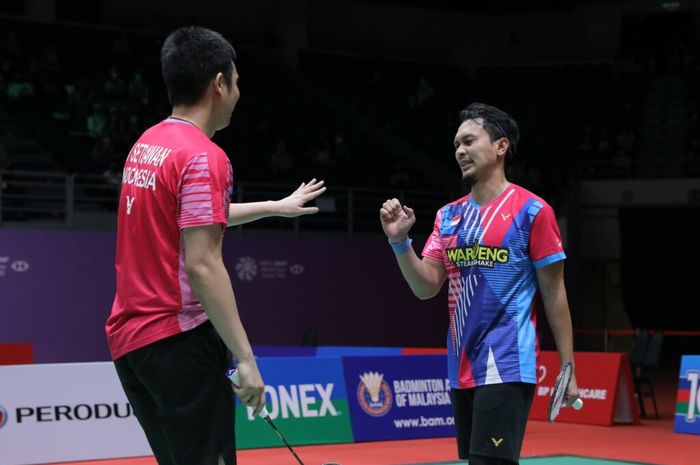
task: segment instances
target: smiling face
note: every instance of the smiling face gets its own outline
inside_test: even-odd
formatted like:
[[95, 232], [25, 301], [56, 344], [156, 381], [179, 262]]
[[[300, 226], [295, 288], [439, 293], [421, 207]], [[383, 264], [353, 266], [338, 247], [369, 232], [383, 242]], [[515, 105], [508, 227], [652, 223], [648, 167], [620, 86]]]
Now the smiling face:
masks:
[[502, 138], [492, 141], [490, 135], [484, 128], [482, 118], [465, 120], [459, 127], [455, 136], [454, 143], [456, 160], [460, 167], [463, 179], [473, 184], [481, 180], [485, 180], [494, 172], [499, 169], [503, 170], [503, 160], [509, 144], [507, 138]]

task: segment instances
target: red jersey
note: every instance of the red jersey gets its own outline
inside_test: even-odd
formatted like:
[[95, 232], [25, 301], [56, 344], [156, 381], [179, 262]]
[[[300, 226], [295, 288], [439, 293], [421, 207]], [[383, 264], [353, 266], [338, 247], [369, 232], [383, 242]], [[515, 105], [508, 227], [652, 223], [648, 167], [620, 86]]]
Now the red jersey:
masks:
[[132, 351], [160, 340], [194, 328], [208, 319], [190, 284], [185, 268], [185, 254], [182, 230], [187, 227], [220, 224], [223, 232], [227, 224], [232, 178], [232, 169], [226, 154], [202, 132], [192, 124], [177, 119], [167, 119], [145, 131], [129, 153], [124, 166], [118, 213], [117, 241], [115, 262], [117, 285], [111, 313], [106, 323], [107, 338], [112, 358], [116, 359]]

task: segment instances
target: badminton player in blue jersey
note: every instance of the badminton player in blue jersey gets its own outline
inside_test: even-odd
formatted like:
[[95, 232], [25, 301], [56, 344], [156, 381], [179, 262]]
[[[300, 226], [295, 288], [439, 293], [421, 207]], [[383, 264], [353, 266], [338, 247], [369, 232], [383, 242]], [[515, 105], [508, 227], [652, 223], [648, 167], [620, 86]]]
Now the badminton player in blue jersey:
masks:
[[[518, 124], [511, 116], [493, 106], [477, 103], [469, 106], [460, 113], [460, 124], [454, 140], [455, 156], [463, 178], [472, 186], [469, 194], [440, 208], [437, 213], [433, 230], [419, 258], [412, 248], [408, 233], [415, 221], [414, 211], [395, 199], [388, 199], [380, 210], [380, 219], [405, 279], [416, 296], [423, 299], [434, 297], [448, 280], [449, 329], [447, 338], [449, 375], [460, 459], [469, 459], [469, 465], [518, 465], [526, 425], [535, 390], [538, 343], [535, 329], [536, 305], [541, 300], [556, 342], [562, 366], [573, 361], [573, 340], [571, 319], [563, 277], [565, 254], [554, 211], [543, 199], [508, 180], [505, 175], [505, 160], [515, 154], [519, 136]], [[574, 375], [568, 389], [569, 405], [579, 397]]]

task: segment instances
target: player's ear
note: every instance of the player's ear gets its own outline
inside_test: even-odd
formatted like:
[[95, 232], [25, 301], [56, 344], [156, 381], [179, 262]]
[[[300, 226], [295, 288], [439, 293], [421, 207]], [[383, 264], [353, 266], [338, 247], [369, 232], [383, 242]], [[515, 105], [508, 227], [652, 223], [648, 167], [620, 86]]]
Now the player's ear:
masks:
[[495, 141], [496, 152], [498, 156], [505, 156], [507, 152], [510, 145], [510, 143], [508, 139], [504, 137], [503, 137]]
[[213, 80], [213, 84], [215, 92], [219, 95], [224, 95], [224, 94], [228, 87], [226, 80], [222, 72], [216, 74]]

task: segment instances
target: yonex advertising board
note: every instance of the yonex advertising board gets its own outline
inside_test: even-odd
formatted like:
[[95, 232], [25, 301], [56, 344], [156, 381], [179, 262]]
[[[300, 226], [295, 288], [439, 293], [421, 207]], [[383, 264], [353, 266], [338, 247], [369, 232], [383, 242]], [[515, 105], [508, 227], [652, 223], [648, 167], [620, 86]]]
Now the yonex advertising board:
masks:
[[395, 356], [343, 357], [343, 363], [354, 438], [356, 442], [363, 441], [388, 440], [454, 436], [454, 422], [447, 377], [447, 360], [445, 355], [422, 355], [420, 356]]
[[674, 432], [679, 433], [700, 434], [700, 355], [683, 355], [681, 361], [681, 366], [679, 376], [675, 414]]
[[[341, 359], [337, 357], [273, 357], [258, 359], [258, 365], [265, 384], [266, 406], [274, 423], [282, 432], [291, 445], [342, 443], [353, 441], [348, 410], [348, 400], [344, 383]], [[264, 420], [252, 416], [252, 409], [245, 407], [237, 399], [236, 424], [237, 443], [239, 448], [250, 448], [284, 446], [272, 429]]]
[[114, 366], [111, 362], [98, 363], [19, 365], [0, 366], [0, 465], [20, 465], [152, 455], [147, 440], [128, 403], [118, 380]]

